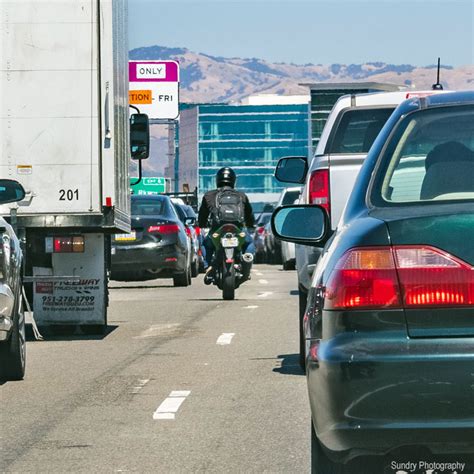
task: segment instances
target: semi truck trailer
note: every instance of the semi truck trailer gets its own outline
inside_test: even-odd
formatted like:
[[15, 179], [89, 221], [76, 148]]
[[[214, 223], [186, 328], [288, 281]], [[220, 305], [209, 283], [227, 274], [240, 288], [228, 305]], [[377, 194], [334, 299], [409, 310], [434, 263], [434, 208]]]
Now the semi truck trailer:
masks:
[[131, 156], [129, 135], [127, 9], [126, 0], [78, 0], [72, 1], [0, 0], [1, 34], [1, 146], [0, 177], [20, 181], [27, 194], [21, 202], [0, 206], [0, 215], [4, 215], [16, 229], [24, 248], [24, 281], [37, 325], [43, 327], [78, 326], [92, 333], [107, 327], [108, 279], [111, 234], [130, 232], [129, 160]]

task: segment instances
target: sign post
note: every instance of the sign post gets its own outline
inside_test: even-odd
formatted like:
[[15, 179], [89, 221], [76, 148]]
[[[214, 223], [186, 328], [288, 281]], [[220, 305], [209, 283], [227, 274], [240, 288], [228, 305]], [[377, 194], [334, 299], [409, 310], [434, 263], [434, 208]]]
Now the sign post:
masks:
[[141, 113], [147, 114], [150, 119], [155, 119], [174, 120], [178, 118], [179, 112], [179, 64], [175, 61], [170, 60], [168, 61], [129, 61], [129, 104], [138, 106]]

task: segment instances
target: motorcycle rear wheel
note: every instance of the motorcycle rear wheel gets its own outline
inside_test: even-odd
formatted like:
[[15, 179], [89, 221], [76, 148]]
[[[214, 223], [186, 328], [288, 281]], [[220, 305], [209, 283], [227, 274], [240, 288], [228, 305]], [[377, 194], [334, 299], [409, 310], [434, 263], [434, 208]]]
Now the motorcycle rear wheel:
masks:
[[226, 268], [226, 264], [224, 262], [224, 266], [222, 276], [222, 291], [224, 300], [235, 300], [235, 288], [236, 282], [235, 269], [233, 264], [230, 265], [230, 268]]

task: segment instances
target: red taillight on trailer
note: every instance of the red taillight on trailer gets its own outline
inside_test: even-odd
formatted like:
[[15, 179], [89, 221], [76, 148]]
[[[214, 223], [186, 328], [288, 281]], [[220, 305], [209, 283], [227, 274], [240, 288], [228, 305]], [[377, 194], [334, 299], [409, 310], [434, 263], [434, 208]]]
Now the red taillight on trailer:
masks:
[[401, 307], [401, 299], [394, 259], [390, 248], [374, 248], [358, 248], [350, 250], [339, 260], [326, 286], [325, 303], [325, 309], [355, 309], [378, 308], [394, 308]]
[[149, 226], [147, 230], [149, 234], [150, 233], [156, 233], [164, 235], [167, 234], [171, 234], [178, 233], [179, 231], [179, 226], [175, 224], [162, 224], [164, 225]]
[[53, 242], [53, 253], [83, 253], [85, 245], [83, 236], [66, 236], [62, 237], [54, 237]]
[[325, 309], [417, 308], [444, 306], [448, 307], [474, 305], [474, 268], [464, 262], [441, 250], [427, 246], [395, 246], [394, 248], [388, 247], [356, 248], [346, 252], [336, 265], [326, 285], [325, 300]]
[[404, 306], [408, 308], [434, 306], [461, 306], [474, 304], [474, 267], [439, 249], [427, 246], [395, 246], [394, 251], [397, 269], [402, 290]]
[[308, 190], [309, 194], [308, 196], [310, 204], [316, 204], [326, 209], [326, 210], [330, 216], [330, 204], [329, 171], [327, 168], [322, 170], [316, 170], [312, 172], [310, 177]]

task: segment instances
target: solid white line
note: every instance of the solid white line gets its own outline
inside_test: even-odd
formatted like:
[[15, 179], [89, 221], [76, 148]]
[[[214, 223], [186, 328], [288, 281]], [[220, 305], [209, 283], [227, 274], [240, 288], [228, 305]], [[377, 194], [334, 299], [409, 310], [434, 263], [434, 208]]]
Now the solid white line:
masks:
[[263, 279], [260, 279], [259, 282], [261, 284], [267, 285], [268, 283], [268, 281]]
[[260, 293], [258, 296], [258, 297], [263, 298], [267, 297], [273, 294], [273, 292], [262, 292], [264, 293]]
[[224, 333], [217, 339], [216, 344], [219, 345], [228, 345], [231, 343], [232, 339], [235, 335], [235, 333]]
[[175, 415], [186, 398], [192, 391], [172, 391], [168, 397], [164, 400], [156, 410], [153, 415], [153, 419], [157, 420], [162, 419], [168, 419], [175, 420]]

